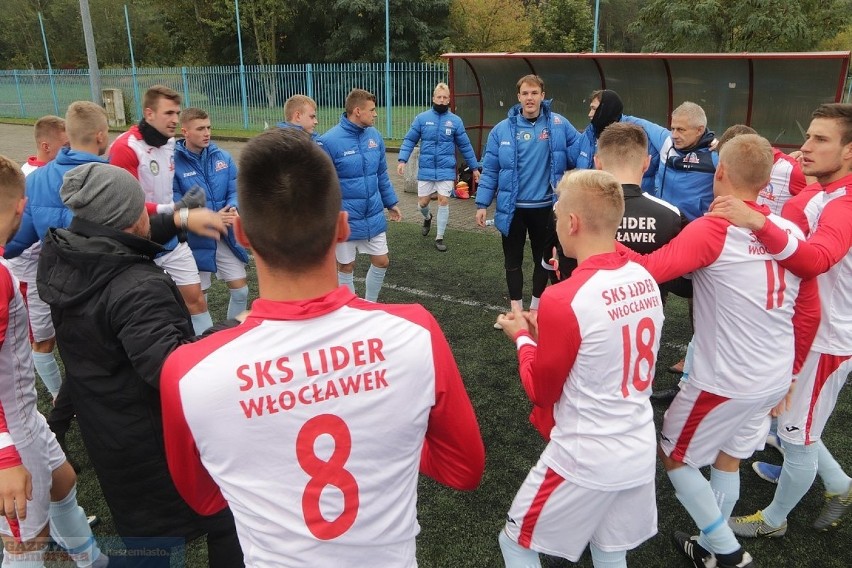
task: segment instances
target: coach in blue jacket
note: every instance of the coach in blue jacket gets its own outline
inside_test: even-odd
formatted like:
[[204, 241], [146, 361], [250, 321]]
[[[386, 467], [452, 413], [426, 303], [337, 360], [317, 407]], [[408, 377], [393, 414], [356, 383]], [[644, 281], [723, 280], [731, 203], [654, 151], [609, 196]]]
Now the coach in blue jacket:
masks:
[[248, 253], [235, 240], [233, 222], [238, 217], [236, 183], [237, 169], [230, 155], [211, 142], [211, 121], [207, 112], [199, 108], [190, 107], [183, 110], [180, 116], [181, 128], [184, 138], [175, 144], [175, 170], [173, 189], [176, 200], [181, 198], [195, 186], [202, 188], [206, 195], [206, 207], [219, 213], [228, 228], [227, 235], [222, 237], [221, 243], [214, 239], [191, 234], [186, 237], [198, 268], [202, 289], [206, 291], [210, 287], [213, 273], [228, 286], [230, 294], [227, 318], [234, 318], [247, 308], [248, 290], [245, 266], [248, 261]]
[[387, 225], [384, 209], [388, 209], [390, 220], [399, 221], [403, 218], [398, 205], [398, 200], [388, 176], [384, 142], [380, 133], [373, 126], [377, 114], [375, 95], [362, 89], [353, 89], [346, 98], [344, 114], [337, 125], [318, 138], [317, 142], [329, 155], [336, 169], [340, 184], [343, 210], [347, 212], [351, 234], [348, 241], [337, 245], [336, 250], [339, 282], [354, 291], [354, 271], [356, 255], [359, 251], [370, 256], [371, 264], [367, 274], [365, 299], [375, 302], [382, 286], [389, 261], [386, 233]]
[[418, 167], [418, 205], [423, 216], [422, 235], [428, 236], [433, 218], [429, 208], [432, 194], [438, 193], [437, 228], [435, 247], [442, 252], [448, 250], [443, 240], [449, 217], [449, 197], [452, 193], [456, 177], [456, 162], [455, 151], [457, 146], [468, 166], [472, 170], [475, 182], [479, 180], [478, 162], [461, 118], [449, 110], [450, 92], [448, 85], [442, 82], [437, 84], [434, 91], [432, 108], [416, 116], [401, 146], [398, 159], [398, 174], [403, 176], [405, 167], [415, 146], [419, 141], [421, 145]]
[[578, 136], [578, 132], [566, 118], [550, 110], [550, 100], [545, 100], [544, 81], [536, 75], [528, 75], [517, 81], [519, 103], [510, 109], [508, 117], [493, 128], [489, 136], [483, 161], [483, 170], [476, 196], [476, 222], [480, 227], [485, 227], [486, 209], [496, 197], [495, 227], [501, 232], [507, 285], [512, 307], [522, 309], [523, 285], [523, 252], [528, 232], [534, 263], [532, 298], [529, 309], [537, 311], [539, 299], [547, 284], [548, 273], [540, 264], [544, 247], [555, 228], [552, 223], [552, 207], [555, 201], [554, 189], [566, 170], [575, 168], [569, 158], [568, 150]]

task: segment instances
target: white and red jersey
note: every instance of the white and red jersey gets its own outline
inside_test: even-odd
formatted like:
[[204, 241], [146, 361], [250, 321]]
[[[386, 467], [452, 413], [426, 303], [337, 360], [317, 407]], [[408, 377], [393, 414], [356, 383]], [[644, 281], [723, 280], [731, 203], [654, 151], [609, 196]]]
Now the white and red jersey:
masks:
[[[138, 125], [133, 125], [130, 129], [118, 137], [112, 144], [109, 150], [109, 160], [111, 164], [121, 167], [131, 173], [139, 180], [145, 195], [146, 201], [150, 204], [171, 204], [173, 200], [174, 159], [175, 139], [171, 137], [167, 143], [160, 147], [151, 146], [145, 142], [139, 130]], [[147, 209], [152, 212], [150, 205]]]
[[783, 266], [804, 278], [817, 277], [821, 309], [821, 318], [812, 349], [820, 353], [843, 356], [852, 354], [852, 175], [848, 175], [824, 187], [818, 184], [813, 184], [789, 201], [784, 210], [784, 217], [797, 225], [807, 235], [807, 241], [803, 242], [788, 235], [780, 224], [766, 223], [756, 234], [769, 251], [777, 254]]
[[767, 206], [774, 215], [781, 215], [782, 209], [792, 196], [798, 195], [805, 187], [807, 183], [798, 161], [777, 148], [773, 148], [774, 162], [770, 176], [770, 182], [760, 193], [757, 200], [758, 204]]
[[[541, 298], [538, 315], [538, 343], [524, 331], [517, 335], [519, 371], [525, 391], [538, 409], [532, 416], [535, 424], [550, 441], [542, 455], [542, 461], [563, 478], [581, 486], [596, 490], [615, 491], [653, 482], [655, 474], [655, 435], [652, 410], [649, 399], [664, 316], [659, 288], [647, 271], [619, 252], [591, 256], [577, 267], [570, 278], [546, 289]], [[547, 420], [551, 407], [555, 426]]]
[[387, 305], [364, 302], [342, 287], [325, 296], [300, 302], [255, 301], [245, 323], [178, 349], [166, 360], [160, 383], [165, 430], [165, 443], [170, 470], [180, 494], [199, 514], [217, 511], [226, 499], [234, 515], [247, 566], [415, 567], [416, 505], [418, 470], [458, 490], [476, 488], [484, 469], [484, 450], [476, 419], [448, 343], [433, 317], [419, 305]]
[[[690, 381], [704, 391], [728, 398], [759, 399], [787, 389], [792, 378], [794, 353], [803, 360], [807, 348], [797, 344], [798, 334], [811, 338], [816, 325], [818, 310], [816, 293], [803, 294], [801, 300], [808, 302], [797, 307], [801, 279], [782, 267], [750, 231], [732, 225], [722, 218], [701, 217], [687, 225], [677, 237], [664, 247], [649, 255], [635, 258], [660, 282], [692, 272], [694, 292], [695, 332], [694, 336], [695, 356]], [[802, 233], [793, 223], [768, 213], [768, 208], [747, 203], [793, 234], [801, 237]], [[812, 316], [796, 318], [802, 330], [794, 335], [793, 316], [797, 310]]]
[[39, 432], [38, 420], [43, 418], [37, 411], [37, 396], [35, 388], [35, 375], [32, 360], [28, 316], [19, 283], [8, 268], [7, 262], [0, 258], [0, 404], [3, 416], [0, 420], [0, 467], [20, 464], [17, 450], [33, 442]]
[[25, 164], [20, 167], [25, 176], [29, 175], [31, 173], [40, 167], [44, 166], [48, 162], [41, 161], [35, 156], [30, 156]]

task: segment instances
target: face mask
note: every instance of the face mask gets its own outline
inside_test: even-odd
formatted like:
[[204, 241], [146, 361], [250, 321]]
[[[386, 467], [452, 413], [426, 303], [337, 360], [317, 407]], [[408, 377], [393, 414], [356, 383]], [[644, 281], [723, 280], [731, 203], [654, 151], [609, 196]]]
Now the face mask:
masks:
[[441, 105], [434, 103], [433, 103], [432, 107], [434, 111], [440, 114], [447, 112], [449, 108], [449, 105], [443, 104], [445, 105]]

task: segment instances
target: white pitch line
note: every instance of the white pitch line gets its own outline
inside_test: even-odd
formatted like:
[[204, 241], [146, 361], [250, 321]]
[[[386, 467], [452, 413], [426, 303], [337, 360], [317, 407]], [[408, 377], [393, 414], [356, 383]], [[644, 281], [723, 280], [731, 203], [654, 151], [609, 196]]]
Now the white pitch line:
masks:
[[[401, 286], [389, 283], [385, 283], [382, 287], [410, 294], [414, 296], [433, 299], [438, 299], [447, 302], [473, 307], [480, 307], [488, 311], [504, 313], [507, 309], [507, 306], [497, 306], [473, 300], [459, 298], [446, 294], [438, 294], [431, 292], [405, 286]], [[359, 282], [364, 282], [366, 278], [354, 278]]]

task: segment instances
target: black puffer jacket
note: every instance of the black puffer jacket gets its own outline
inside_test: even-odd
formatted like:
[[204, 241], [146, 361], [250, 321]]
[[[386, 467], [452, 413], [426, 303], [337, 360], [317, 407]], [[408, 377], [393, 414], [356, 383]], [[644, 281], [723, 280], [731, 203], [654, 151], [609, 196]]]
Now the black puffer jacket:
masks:
[[160, 369], [169, 352], [194, 337], [189, 313], [172, 279], [151, 260], [162, 248], [148, 240], [75, 218], [68, 229], [51, 229], [46, 236], [39, 263], [37, 282], [40, 296], [50, 305], [57, 341], [66, 370], [66, 382], [76, 410], [81, 433], [120, 536], [180, 536], [190, 539], [203, 533], [198, 526], [199, 516], [182, 500], [172, 482], [165, 457], [159, 390]]

